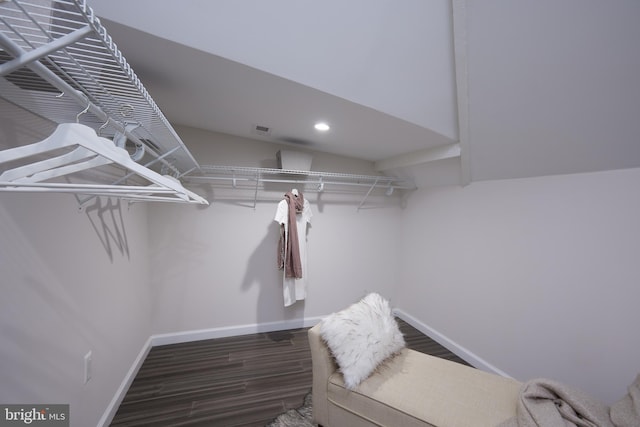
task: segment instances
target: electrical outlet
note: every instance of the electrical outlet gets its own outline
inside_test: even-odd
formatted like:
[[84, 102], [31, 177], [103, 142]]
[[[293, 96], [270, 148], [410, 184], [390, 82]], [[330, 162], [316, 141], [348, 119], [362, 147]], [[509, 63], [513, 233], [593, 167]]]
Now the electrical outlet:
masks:
[[84, 355], [84, 384], [88, 383], [88, 382], [92, 377], [92, 351], [90, 351]]

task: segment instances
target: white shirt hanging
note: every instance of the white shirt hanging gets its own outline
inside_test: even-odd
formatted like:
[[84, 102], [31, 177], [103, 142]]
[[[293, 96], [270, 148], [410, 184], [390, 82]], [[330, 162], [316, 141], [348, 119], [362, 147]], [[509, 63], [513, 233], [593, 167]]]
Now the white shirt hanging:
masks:
[[[304, 200], [302, 213], [296, 215], [296, 220], [301, 264], [303, 273], [301, 278], [287, 277], [283, 268], [283, 285], [284, 307], [289, 306], [300, 300], [305, 300], [307, 293], [309, 275], [307, 265], [307, 225], [311, 223], [311, 219], [313, 215], [310, 204], [306, 198]], [[274, 219], [277, 222], [284, 227], [285, 233], [285, 237], [284, 241], [286, 242], [288, 237], [288, 222], [289, 208], [287, 200], [285, 199], [279, 202]], [[293, 188], [292, 192], [297, 191]]]

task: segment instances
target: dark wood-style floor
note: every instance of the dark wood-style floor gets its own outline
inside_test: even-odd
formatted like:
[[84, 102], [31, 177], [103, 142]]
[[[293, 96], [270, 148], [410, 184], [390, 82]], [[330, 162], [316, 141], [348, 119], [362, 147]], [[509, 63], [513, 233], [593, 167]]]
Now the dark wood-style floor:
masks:
[[[312, 382], [311, 356], [307, 338], [307, 328], [286, 331], [257, 334], [154, 347], [149, 353], [112, 421], [111, 427], [138, 426], [190, 426], [261, 427], [266, 425], [282, 412], [302, 405], [304, 396], [310, 391]], [[429, 354], [466, 364], [467, 363], [402, 320], [397, 319], [408, 347]]]

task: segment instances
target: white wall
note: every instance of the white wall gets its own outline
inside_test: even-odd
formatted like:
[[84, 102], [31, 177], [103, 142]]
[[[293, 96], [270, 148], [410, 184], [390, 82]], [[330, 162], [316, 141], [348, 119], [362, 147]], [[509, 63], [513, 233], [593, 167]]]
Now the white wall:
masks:
[[[407, 0], [400, 2], [390, 0], [324, 1], [320, 7], [307, 2], [291, 1], [264, 2], [260, 1], [185, 2], [188, 6], [176, 9], [173, 1], [161, 0], [92, 0], [91, 5], [98, 15], [142, 31], [238, 62], [372, 108], [417, 124], [453, 139], [457, 139], [457, 121], [451, 27], [451, 2], [447, 0]], [[171, 25], [165, 25], [170, 12]]]
[[[0, 402], [20, 404], [70, 403], [71, 426], [79, 427], [96, 425], [150, 335], [151, 304], [148, 283], [148, 265], [146, 207], [142, 204], [129, 207], [101, 201], [100, 206], [90, 206], [85, 213], [79, 212], [76, 200], [70, 195], [37, 195], [1, 193], [0, 199], [0, 279], [3, 285], [0, 300]], [[93, 355], [93, 378], [84, 385], [84, 356], [90, 350]]]
[[619, 399], [640, 369], [640, 342], [638, 338], [640, 287], [640, 224], [640, 196], [636, 188], [640, 179], [640, 168], [605, 172], [501, 181], [478, 182], [464, 188], [446, 187], [421, 190], [412, 196], [402, 216], [401, 272], [403, 285], [398, 296], [398, 304], [402, 309], [484, 360], [520, 380], [546, 376], [574, 385], [609, 403]]
[[[152, 284], [154, 299], [154, 333], [161, 334], [271, 322], [298, 321], [307, 318], [327, 315], [359, 299], [368, 291], [376, 291], [391, 296], [397, 283], [398, 204], [385, 208], [356, 210], [363, 195], [336, 198], [328, 192], [323, 193], [319, 201], [316, 193], [306, 193], [313, 211], [312, 225], [308, 230], [309, 273], [309, 293], [306, 301], [284, 309], [282, 293], [281, 272], [276, 267], [277, 224], [273, 220], [277, 204], [290, 187], [272, 185], [267, 192], [260, 190], [257, 206], [253, 208], [253, 191], [215, 189], [198, 187], [193, 188], [210, 199], [211, 205], [207, 208], [184, 209], [180, 206], [164, 205], [149, 209]], [[275, 167], [277, 150], [284, 147], [186, 128], [177, 131], [201, 164]], [[313, 160], [312, 170], [330, 170], [335, 172], [372, 173], [370, 163], [346, 158], [316, 154]]]
[[620, 1], [546, 0], [526, 1], [494, 0], [490, 1], [466, 1], [466, 20], [465, 24], [469, 95], [468, 103], [471, 174], [474, 181], [574, 173], [640, 167], [640, 147], [637, 136], [640, 132], [640, 85], [636, 82], [640, 71], [640, 49], [636, 48], [640, 35], [640, 1]]

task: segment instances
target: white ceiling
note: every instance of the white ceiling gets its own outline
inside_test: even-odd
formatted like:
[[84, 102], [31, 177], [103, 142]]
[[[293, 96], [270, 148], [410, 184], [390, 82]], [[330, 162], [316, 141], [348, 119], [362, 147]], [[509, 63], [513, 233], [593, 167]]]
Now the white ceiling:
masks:
[[[640, 1], [558, 0], [468, 2], [461, 0], [363, 0], [311, 2], [302, 0], [181, 0], [89, 0], [91, 6], [169, 120], [175, 125], [186, 125], [261, 140], [290, 143], [312, 149], [387, 164], [401, 164], [401, 170], [424, 185], [459, 183], [463, 175], [472, 180], [498, 179], [640, 167], [640, 12]], [[432, 149], [461, 141], [462, 157], [426, 162]], [[327, 120], [333, 129], [321, 135], [311, 127], [316, 120]], [[255, 124], [272, 128], [269, 136], [254, 132]]]

